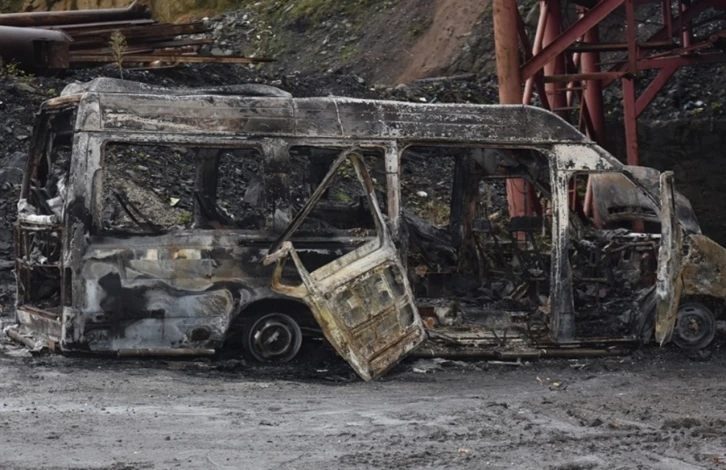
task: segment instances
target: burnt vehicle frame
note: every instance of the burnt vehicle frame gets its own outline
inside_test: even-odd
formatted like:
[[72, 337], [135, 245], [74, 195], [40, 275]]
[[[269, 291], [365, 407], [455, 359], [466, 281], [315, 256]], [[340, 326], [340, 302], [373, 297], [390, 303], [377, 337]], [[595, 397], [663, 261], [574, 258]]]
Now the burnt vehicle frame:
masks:
[[[457, 323], [457, 334], [438, 330], [448, 313], [428, 315], [422, 310], [429, 338], [438, 337], [464, 355], [485, 355], [491, 349], [497, 356], [537, 354], [545, 348], [556, 350], [642, 340], [652, 322], [656, 341], [662, 345], [672, 338], [681, 299], [685, 299], [691, 315], [679, 336], [687, 340], [689, 331], [704, 328], [713, 315], [708, 302], [722, 303], [726, 295], [726, 251], [684, 220], [670, 173], [661, 174], [657, 185], [638, 178], [616, 159], [557, 116], [535, 107], [503, 105], [434, 105], [341, 98], [293, 98], [279, 90], [256, 86], [240, 89], [172, 90], [107, 79], [69, 86], [60, 97], [44, 103], [36, 125], [20, 201], [16, 237], [18, 291], [17, 328], [10, 331], [17, 337], [33, 336], [61, 351], [116, 352], [120, 354], [205, 353], [222, 347], [236, 318], [253, 311], [257, 316], [310, 307], [288, 291], [271, 285], [276, 267], [261, 267], [266, 254], [282, 263], [291, 250], [270, 254], [267, 249], [286, 225], [273, 219], [265, 236], [233, 230], [207, 229], [178, 230], [163, 234], [111, 235], [102, 230], [103, 147], [110, 142], [225, 148], [254, 147], [263, 153], [264, 193], [271, 199], [282, 199], [282, 211], [292, 212], [283, 195], [289, 199], [290, 148], [305, 146], [344, 152], [378, 151], [384, 156], [387, 216], [383, 238], [398, 247], [401, 262], [405, 261], [408, 230], [401, 204], [400, 166], [402, 152], [416, 145], [458, 147], [475, 152], [490, 149], [502, 150], [508, 163], [488, 172], [489, 177], [525, 178], [552, 201], [547, 231], [551, 234], [546, 299], [534, 309], [544, 317], [545, 335], [528, 335], [513, 349], [489, 326], [482, 335], [460, 334], [482, 329]], [[577, 337], [571, 250], [583, 232], [569, 197], [574, 175], [616, 174], [625, 179], [660, 223], [660, 234], [618, 233], [628, 246], [646, 242], [657, 256], [657, 276], [636, 300], [638, 328], [617, 337]], [[452, 232], [457, 233], [459, 247], [470, 245], [477, 252], [476, 233], [494, 233], [489, 222], [468, 211], [476, 197], [472, 190], [457, 190], [452, 199]], [[55, 190], [37, 181], [44, 160], [51, 162], [50, 134], [72, 137], [66, 180]], [[354, 251], [372, 237], [368, 234], [341, 241], [329, 235], [318, 236], [316, 250], [331, 240]], [[57, 284], [50, 308], [33, 300], [33, 289], [41, 289], [48, 278]], [[371, 369], [371, 354], [357, 370], [366, 379], [382, 374], [395, 360]], [[413, 312], [418, 332], [396, 356], [396, 360], [424, 340], [418, 311]], [[514, 221], [510, 233], [525, 233], [528, 220]], [[322, 330], [330, 340], [339, 326], [325, 324]], [[400, 281], [406, 297], [414, 299], [408, 281]], [[529, 170], [540, 163], [546, 164], [539, 177]], [[447, 354], [441, 343], [430, 354]], [[328, 246], [325, 265], [335, 254]], [[247, 242], [245, 255], [234, 249]], [[467, 161], [485, 168], [475, 157]], [[225, 256], [215, 258], [226, 245]], [[365, 164], [359, 174], [364, 183]], [[359, 328], [372, 328], [373, 320]]]

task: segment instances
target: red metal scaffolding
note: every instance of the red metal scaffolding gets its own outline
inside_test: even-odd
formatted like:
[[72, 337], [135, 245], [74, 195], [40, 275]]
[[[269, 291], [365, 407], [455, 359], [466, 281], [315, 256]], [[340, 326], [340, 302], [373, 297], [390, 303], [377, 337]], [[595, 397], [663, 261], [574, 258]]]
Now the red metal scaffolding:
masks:
[[[626, 145], [627, 164], [638, 165], [637, 120], [676, 71], [685, 66], [726, 62], [726, 0], [574, 0], [566, 5], [574, 10], [564, 9], [560, 0], [539, 0], [539, 18], [534, 39], [527, 34], [525, 24], [516, 7], [516, 0], [496, 0], [494, 4], [494, 20], [500, 88], [505, 83], [509, 90], [507, 103], [518, 102], [512, 98], [511, 83], [515, 82], [521, 91], [521, 103], [530, 104], [536, 90], [542, 106], [579, 125], [581, 130], [601, 145], [605, 145], [605, 122], [603, 104], [603, 90], [609, 86], [621, 84]], [[500, 56], [511, 53], [517, 50], [517, 60], [525, 58], [516, 74], [508, 67], [502, 67]], [[620, 26], [624, 42], [602, 42], [602, 24], [607, 24], [610, 32]], [[525, 199], [509, 192], [510, 210], [526, 207]], [[648, 35], [638, 31], [640, 25], [658, 28]], [[516, 22], [517, 39], [506, 31]], [[643, 11], [650, 12], [647, 18], [638, 18], [636, 12], [642, 15]], [[565, 28], [566, 19], [572, 22]], [[608, 54], [607, 62], [601, 57]], [[657, 10], [657, 18], [651, 14]]]

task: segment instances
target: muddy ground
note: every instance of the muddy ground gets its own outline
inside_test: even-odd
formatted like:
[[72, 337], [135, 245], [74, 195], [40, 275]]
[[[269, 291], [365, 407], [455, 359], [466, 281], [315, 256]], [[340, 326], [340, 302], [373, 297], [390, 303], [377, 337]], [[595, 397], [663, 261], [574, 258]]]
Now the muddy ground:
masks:
[[2, 339], [0, 349], [0, 469], [115, 469], [185, 468], [216, 469], [468, 468], [577, 469], [687, 469], [724, 467], [726, 460], [726, 384], [720, 379], [726, 365], [726, 355], [715, 353], [712, 359], [698, 362], [675, 350], [648, 350], [623, 358], [541, 361], [523, 366], [490, 364], [483, 362], [438, 364], [408, 360], [381, 380], [369, 383], [356, 380], [341, 361], [324, 355], [283, 369], [269, 369], [234, 360], [171, 362], [52, 356], [33, 357]]

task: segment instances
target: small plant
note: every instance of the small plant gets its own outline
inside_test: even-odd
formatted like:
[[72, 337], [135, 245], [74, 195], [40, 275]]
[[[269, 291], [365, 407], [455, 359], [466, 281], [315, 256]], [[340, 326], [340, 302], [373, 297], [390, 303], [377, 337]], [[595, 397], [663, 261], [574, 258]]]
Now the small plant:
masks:
[[33, 76], [27, 72], [23, 70], [18, 62], [13, 60], [13, 61], [3, 64], [0, 60], [0, 77], [14, 78], [18, 79], [22, 81], [28, 81], [32, 80]]
[[343, 180], [352, 180], [355, 176], [355, 170], [350, 162], [351, 161], [347, 161], [339, 168], [338, 173], [339, 178]]
[[334, 199], [339, 202], [345, 204], [350, 203], [352, 199], [351, 198], [348, 194], [341, 190], [338, 190], [334, 195]]
[[192, 213], [189, 211], [184, 210], [179, 216], [178, 216], [176, 221], [177, 225], [187, 225], [192, 222]]
[[425, 218], [431, 225], [438, 226], [442, 226], [448, 224], [450, 215], [450, 209], [449, 205], [441, 201], [431, 199], [426, 204], [424, 209], [426, 214]]
[[123, 63], [124, 57], [128, 48], [127, 40], [123, 34], [118, 30], [114, 30], [110, 36], [110, 42], [109, 42], [114, 60], [118, 68], [120, 76], [123, 80]]
[[345, 61], [349, 61], [355, 54], [356, 52], [356, 48], [348, 45], [349, 46], [344, 46], [341, 48], [341, 52], [340, 56], [341, 60]]

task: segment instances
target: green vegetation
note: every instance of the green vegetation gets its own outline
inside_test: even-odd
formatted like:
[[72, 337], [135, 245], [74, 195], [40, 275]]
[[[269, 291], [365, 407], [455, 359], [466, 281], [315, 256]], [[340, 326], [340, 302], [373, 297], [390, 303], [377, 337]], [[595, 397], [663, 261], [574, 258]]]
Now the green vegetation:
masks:
[[177, 226], [178, 225], [186, 225], [192, 222], [192, 213], [188, 211], [185, 210], [179, 215], [176, 221]]
[[351, 196], [350, 196], [342, 190], [337, 190], [339, 191], [336, 191], [333, 197], [337, 202], [344, 203], [346, 204], [351, 202], [352, 200]]
[[449, 224], [450, 212], [450, 207], [447, 203], [433, 199], [431, 199], [426, 204], [424, 208], [426, 221], [435, 226], [443, 226]]
[[0, 61], [0, 78], [12, 78], [24, 83], [29, 84], [32, 82], [35, 77], [31, 74], [22, 69], [20, 65], [17, 61], [12, 61], [8, 63], [4, 64]]
[[120, 76], [123, 80], [123, 63], [124, 57], [128, 48], [127, 42], [125, 36], [118, 30], [114, 30], [110, 37], [110, 45], [112, 52], [114, 60], [118, 68]]
[[424, 18], [415, 18], [409, 26], [407, 30], [408, 35], [412, 37], [417, 37], [427, 30], [431, 25], [432, 20]]
[[357, 50], [354, 46], [348, 45], [341, 47], [341, 52], [340, 57], [343, 61], [347, 61], [351, 59], [355, 54]]

